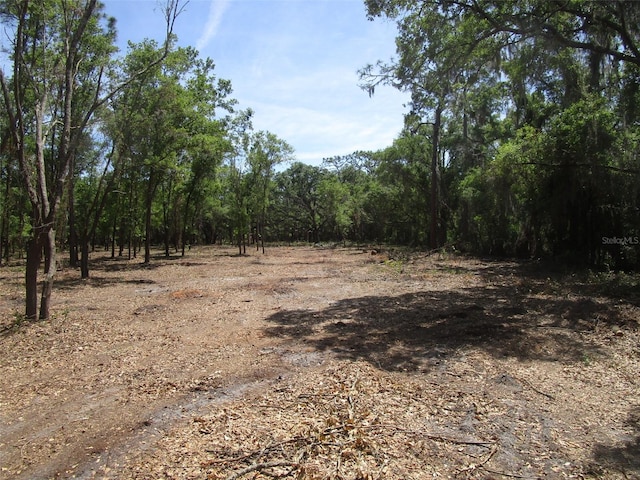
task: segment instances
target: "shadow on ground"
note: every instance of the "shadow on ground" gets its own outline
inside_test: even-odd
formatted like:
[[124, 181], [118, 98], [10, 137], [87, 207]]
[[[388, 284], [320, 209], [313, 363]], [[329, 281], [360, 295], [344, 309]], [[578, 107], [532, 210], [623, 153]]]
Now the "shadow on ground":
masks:
[[626, 425], [631, 431], [630, 438], [621, 445], [614, 446], [604, 445], [597, 445], [594, 450], [594, 458], [599, 465], [615, 465], [624, 472], [633, 472], [640, 475], [640, 406], [637, 406], [631, 411], [627, 420]]
[[619, 311], [612, 305], [583, 298], [572, 299], [521, 294], [512, 286], [504, 285], [441, 291], [425, 291], [394, 296], [375, 296], [344, 299], [321, 311], [312, 311], [304, 309], [280, 311], [266, 318], [273, 325], [266, 328], [266, 335], [303, 341], [316, 349], [334, 351], [340, 358], [365, 360], [378, 367], [393, 371], [427, 370], [458, 349], [467, 348], [479, 348], [496, 357], [514, 357], [524, 360], [559, 361], [569, 362], [584, 361], [601, 353], [584, 334], [603, 327], [604, 323], [624, 324]]

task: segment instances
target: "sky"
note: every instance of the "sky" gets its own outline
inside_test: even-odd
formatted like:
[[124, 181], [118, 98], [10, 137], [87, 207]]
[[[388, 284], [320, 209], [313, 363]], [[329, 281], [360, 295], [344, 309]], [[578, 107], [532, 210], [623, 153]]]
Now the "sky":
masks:
[[[231, 80], [233, 91], [232, 97], [239, 101], [239, 109], [254, 109], [253, 129], [270, 131], [294, 147], [296, 160], [319, 166], [323, 158], [348, 154], [358, 150], [378, 150], [390, 145], [401, 129], [408, 95], [390, 87], [379, 87], [371, 98], [358, 85], [357, 70], [378, 60], [389, 61], [395, 54], [396, 25], [384, 19], [367, 20], [363, 0], [190, 0], [174, 26], [179, 46], [194, 46], [203, 58], [209, 57], [215, 61], [217, 77]], [[163, 15], [157, 0], [104, 0], [106, 14], [117, 18], [118, 44], [124, 53], [128, 41], [138, 42], [146, 38], [162, 41], [165, 28]]]

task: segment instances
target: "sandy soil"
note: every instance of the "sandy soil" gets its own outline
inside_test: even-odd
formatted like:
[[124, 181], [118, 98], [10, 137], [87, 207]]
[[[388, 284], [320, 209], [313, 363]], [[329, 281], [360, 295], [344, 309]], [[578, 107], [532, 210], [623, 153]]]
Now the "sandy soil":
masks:
[[583, 277], [550, 272], [536, 265], [439, 256], [409, 255], [338, 248], [278, 247], [237, 257], [233, 248], [215, 247], [190, 250], [186, 258], [154, 258], [151, 265], [93, 255], [92, 278], [82, 282], [76, 270], [59, 271], [51, 321], [22, 323], [22, 273], [20, 265], [0, 269], [0, 479], [80, 478], [193, 479], [288, 478], [322, 479], [529, 478], [640, 478], [640, 310], [639, 293], [584, 281]]

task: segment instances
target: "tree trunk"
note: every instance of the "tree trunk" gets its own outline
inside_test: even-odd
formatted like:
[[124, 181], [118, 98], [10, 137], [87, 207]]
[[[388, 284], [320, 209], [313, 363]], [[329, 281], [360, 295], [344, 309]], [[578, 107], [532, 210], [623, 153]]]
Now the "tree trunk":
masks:
[[169, 211], [171, 199], [172, 178], [170, 175], [169, 180], [169, 185], [166, 187], [169, 193], [165, 195], [162, 203], [163, 225], [163, 240], [165, 253], [165, 257], [168, 258], [170, 257], [170, 244]]
[[150, 263], [151, 232], [152, 205], [153, 201], [153, 190], [154, 176], [153, 171], [150, 176], [147, 190], [147, 194], [145, 200], [145, 226], [144, 230], [145, 234], [144, 246], [145, 250], [144, 259], [144, 263], [146, 264]]
[[7, 264], [9, 260], [9, 211], [11, 187], [11, 172], [7, 164], [7, 173], [3, 208], [2, 217], [2, 225], [0, 229], [0, 266], [2, 263], [3, 255], [6, 256]]
[[[180, 237], [182, 248], [182, 257], [185, 257], [185, 252], [186, 242], [191, 240], [188, 237], [187, 230], [190, 223], [190, 217], [189, 213], [193, 191], [191, 186], [188, 191], [187, 196], [185, 203], [182, 227]], [[195, 212], [194, 217], [195, 219]]]
[[53, 284], [56, 271], [56, 256], [55, 233], [55, 229], [51, 228], [48, 228], [42, 238], [42, 242], [44, 250], [45, 264], [44, 278], [42, 288], [40, 309], [39, 316], [40, 321], [49, 319], [50, 315], [51, 297], [53, 288]]
[[[78, 236], [76, 228], [75, 211], [74, 186], [73, 174], [70, 174], [68, 182], [68, 215], [69, 237], [69, 259], [71, 268], [77, 268], [78, 264]], [[73, 172], [74, 166], [73, 158], [72, 156], [70, 172]]]
[[[117, 216], [114, 215], [114, 219], [112, 227], [111, 246], [111, 258], [114, 259], [115, 257], [115, 250], [117, 230]], [[122, 251], [120, 251], [120, 256], [122, 255]]]
[[25, 282], [25, 317], [29, 320], [35, 320], [37, 316], [38, 286], [38, 274], [41, 258], [41, 245], [37, 232], [27, 243]]
[[154, 168], [152, 170], [149, 177], [145, 201], [146, 205], [145, 218], [145, 234], [144, 249], [145, 247], [144, 263], [146, 264], [150, 263], [151, 233], [152, 208], [153, 200], [158, 184], [157, 178], [158, 176]]
[[75, 213], [73, 203], [73, 198], [70, 198], [68, 213], [69, 237], [69, 259], [71, 268], [77, 268], [78, 264], [78, 237], [77, 232], [75, 226]]
[[81, 273], [81, 278], [85, 279], [89, 278], [89, 243], [86, 238], [82, 238], [80, 243], [81, 251], [80, 265]]
[[442, 107], [440, 102], [436, 108], [433, 127], [432, 146], [431, 171], [431, 185], [430, 218], [430, 246], [432, 250], [438, 248], [438, 171], [439, 147], [439, 141]]
[[152, 207], [152, 203], [149, 199], [146, 206], [145, 219], [145, 235], [144, 246], [145, 250], [144, 255], [144, 263], [146, 264], [150, 263], [150, 258], [151, 236], [151, 225]]
[[168, 258], [170, 257], [170, 237], [169, 222], [167, 210], [168, 209], [167, 205], [163, 205], [163, 238], [165, 254], [165, 257]]

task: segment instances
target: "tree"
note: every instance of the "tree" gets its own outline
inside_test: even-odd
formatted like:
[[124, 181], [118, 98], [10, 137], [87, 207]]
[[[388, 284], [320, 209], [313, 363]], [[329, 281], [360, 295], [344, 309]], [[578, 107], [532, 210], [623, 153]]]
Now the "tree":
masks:
[[217, 170], [220, 166], [225, 155], [231, 151], [231, 145], [225, 133], [217, 130], [222, 126], [212, 121], [209, 125], [210, 130], [192, 136], [187, 154], [190, 158], [190, 169], [182, 188], [183, 199], [181, 220], [182, 224], [181, 240], [182, 256], [184, 256], [186, 245], [191, 242], [190, 238], [195, 234], [196, 224], [205, 212], [207, 202], [215, 197], [216, 177]]
[[[32, 231], [27, 250], [27, 265], [25, 277], [26, 301], [25, 316], [30, 319], [49, 317], [51, 297], [56, 266], [55, 224], [67, 181], [72, 171], [73, 158], [79, 143], [96, 111], [132, 79], [127, 79], [107, 90], [105, 74], [112, 60], [113, 21], [106, 28], [103, 24], [102, 6], [95, 0], [72, 0], [33, 2], [26, 0], [5, 0], [0, 5], [1, 20], [9, 28], [12, 35], [12, 78], [8, 79], [0, 68], [0, 82], [14, 150], [31, 205]], [[161, 54], [133, 76], [140, 75], [153, 65], [160, 64], [168, 52], [175, 21], [181, 10], [179, 0], [168, 0], [164, 8], [167, 24], [165, 48]], [[42, 250], [45, 260], [39, 315], [37, 304], [37, 282]], [[92, 101], [83, 103], [82, 88]], [[47, 145], [55, 145], [49, 151]]]
[[[166, 255], [169, 255], [170, 236], [174, 236], [175, 244], [182, 230], [178, 219], [182, 206], [185, 181], [191, 183], [186, 198], [191, 201], [201, 176], [206, 175], [205, 164], [214, 169], [215, 163], [205, 162], [205, 158], [221, 160], [222, 150], [207, 153], [203, 148], [216, 145], [229, 150], [216, 140], [225, 135], [222, 120], [215, 120], [217, 108], [231, 110], [234, 103], [226, 98], [231, 91], [231, 84], [226, 80], [217, 81], [213, 75], [214, 63], [209, 59], [201, 61], [193, 48], [180, 48], [168, 54], [163, 66], [158, 66], [128, 85], [114, 101], [114, 109], [121, 131], [119, 140], [136, 170], [140, 173], [144, 188], [144, 218], [145, 262], [149, 263], [151, 242], [154, 236], [153, 209], [156, 198], [160, 195], [162, 218], [160, 222]], [[157, 54], [157, 44], [147, 41], [137, 45], [132, 45], [125, 61], [125, 76], [137, 70]], [[198, 156], [196, 170], [191, 169], [194, 156]]]
[[[640, 66], [640, 5], [634, 1], [624, 0], [613, 2], [569, 1], [563, 2], [507, 0], [428, 0], [418, 3], [402, 0], [365, 0], [369, 20], [382, 15], [392, 18], [410, 18], [428, 21], [428, 17], [435, 13], [447, 21], [462, 20], [458, 38], [448, 38], [460, 47], [459, 51], [446, 54], [465, 55], [478, 48], [489, 39], [496, 40], [503, 46], [513, 45], [534, 38], [539, 38], [549, 43], [594, 55], [594, 62], [598, 57], [607, 56], [615, 60]], [[416, 39], [425, 30], [415, 30]], [[434, 40], [429, 37], [422, 37], [422, 40]]]
[[227, 163], [225, 171], [225, 199], [229, 207], [229, 217], [230, 238], [236, 238], [240, 256], [246, 252], [246, 239], [248, 232], [249, 213], [248, 209], [249, 191], [246, 179], [246, 174], [249, 169], [250, 140], [253, 127], [252, 122], [253, 110], [247, 109], [236, 114], [230, 126], [230, 139], [233, 147], [227, 156]]
[[250, 169], [247, 173], [247, 188], [250, 193], [251, 213], [254, 219], [256, 238], [256, 248], [261, 247], [264, 253], [265, 226], [270, 202], [272, 183], [272, 177], [276, 166], [291, 160], [295, 149], [271, 132], [260, 131], [251, 136], [251, 145], [248, 160]]
[[386, 230], [385, 237], [390, 240], [404, 244], [423, 245], [431, 246], [434, 232], [430, 231], [438, 217], [437, 213], [433, 218], [430, 206], [434, 204], [430, 196], [434, 182], [438, 186], [437, 171], [435, 180], [430, 180], [434, 174], [431, 161], [425, 162], [425, 153], [434, 151], [427, 137], [406, 132], [394, 141], [392, 145], [379, 152], [379, 165], [376, 173], [380, 184], [384, 187], [385, 199], [379, 210], [387, 210], [377, 214], [386, 220]]
[[[217, 170], [222, 163], [225, 156], [233, 150], [227, 129], [236, 101], [228, 98], [232, 91], [231, 82], [223, 79], [217, 80], [213, 74], [214, 65], [211, 59], [195, 63], [191, 76], [185, 82], [185, 93], [188, 98], [187, 103], [190, 107], [188, 116], [189, 134], [187, 145], [182, 157], [188, 165], [188, 172], [181, 188], [182, 199], [180, 221], [182, 225], [180, 240], [184, 257], [186, 243], [189, 242], [188, 235], [194, 230], [197, 219], [202, 216], [207, 200], [215, 196], [215, 182]], [[229, 112], [223, 117], [217, 116], [220, 109]]]
[[[448, 232], [453, 238], [477, 251], [512, 254], [522, 252], [578, 257], [595, 265], [605, 259], [598, 236], [607, 229], [612, 232], [632, 231], [636, 216], [629, 207], [629, 198], [637, 199], [637, 188], [631, 186], [638, 175], [637, 156], [630, 153], [637, 144], [634, 120], [637, 116], [640, 55], [640, 3], [628, 1], [613, 2], [490, 0], [428, 0], [416, 3], [403, 0], [366, 0], [369, 19], [384, 15], [398, 22], [397, 59], [361, 69], [362, 86], [372, 94], [378, 85], [389, 84], [412, 93], [411, 109], [405, 124], [417, 135], [423, 126], [431, 126], [431, 226], [438, 214], [438, 235]], [[614, 184], [626, 187], [622, 194]], [[611, 263], [622, 265], [620, 257]]]
[[[12, 252], [21, 247], [21, 241], [25, 226], [25, 210], [24, 205], [28, 202], [21, 190], [19, 181], [20, 173], [13, 154], [9, 130], [5, 124], [5, 128], [0, 127], [0, 131], [4, 132], [0, 144], [0, 266], [5, 259], [8, 264]], [[0, 125], [3, 124], [4, 117], [0, 117]]]
[[[389, 84], [411, 93], [411, 111], [406, 117], [407, 130], [415, 134], [423, 134], [425, 126], [430, 126], [430, 140], [431, 150], [425, 160], [430, 164], [429, 211], [430, 224], [429, 241], [431, 248], [438, 248], [446, 228], [440, 217], [442, 187], [440, 183], [442, 173], [439, 166], [442, 155], [442, 130], [447, 114], [451, 115], [459, 102], [460, 92], [464, 92], [462, 103], [464, 108], [469, 91], [483, 84], [482, 78], [492, 79], [497, 77], [492, 61], [495, 54], [493, 43], [488, 40], [479, 45], [472, 42], [465, 16], [449, 11], [437, 2], [427, 2], [421, 7], [404, 2], [372, 2], [367, 3], [370, 18], [384, 14], [392, 18], [397, 18], [399, 34], [396, 40], [398, 59], [394, 63], [386, 64], [379, 62], [376, 66], [368, 65], [359, 72], [363, 88], [372, 95], [378, 85]], [[464, 125], [465, 138], [468, 127]], [[468, 119], [465, 109], [464, 120]]]
[[279, 225], [280, 237], [288, 237], [292, 240], [303, 240], [314, 242], [320, 242], [320, 227], [321, 221], [320, 212], [321, 204], [320, 185], [326, 173], [324, 169], [299, 162], [294, 162], [288, 169], [277, 174], [275, 178], [275, 198], [273, 221]]
[[[91, 240], [95, 235], [107, 202], [113, 191], [115, 183], [120, 175], [121, 166], [116, 157], [115, 142], [110, 145], [102, 145], [91, 152], [93, 158], [91, 164], [85, 167], [83, 175], [72, 182], [74, 186], [73, 193], [69, 200], [71, 210], [78, 213], [77, 218], [77, 238], [81, 250], [80, 261], [81, 279], [89, 278], [89, 245]], [[108, 153], [104, 153], [108, 148]]]
[[351, 240], [359, 243], [365, 240], [368, 224], [373, 220], [367, 208], [372, 185], [376, 180], [375, 176], [377, 163], [374, 152], [358, 151], [348, 155], [323, 159], [323, 167], [329, 171], [329, 175], [323, 180], [321, 187], [327, 214], [330, 218], [329, 222], [332, 227], [337, 240]]

